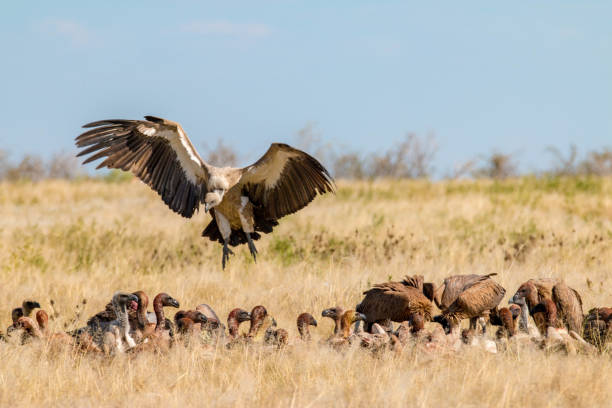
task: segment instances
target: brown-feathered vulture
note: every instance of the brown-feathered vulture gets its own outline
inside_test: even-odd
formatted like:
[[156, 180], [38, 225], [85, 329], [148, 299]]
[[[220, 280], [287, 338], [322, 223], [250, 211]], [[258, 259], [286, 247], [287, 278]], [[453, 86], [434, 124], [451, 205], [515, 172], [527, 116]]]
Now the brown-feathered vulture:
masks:
[[335, 191], [335, 184], [329, 173], [320, 162], [306, 153], [285, 144], [274, 143], [262, 157], [252, 165], [242, 168], [216, 167], [207, 163], [201, 158], [181, 126], [176, 122], [152, 116], [145, 116], [145, 120], [104, 120], [86, 124], [83, 128], [92, 128], [76, 138], [76, 145], [82, 149], [77, 156], [90, 155], [83, 164], [102, 158], [106, 159], [97, 166], [130, 171], [157, 192], [170, 209], [189, 219], [203, 202], [205, 211], [210, 211], [213, 219], [204, 230], [202, 235], [223, 244], [222, 267], [233, 252], [227, 247], [247, 243], [252, 256], [256, 259], [257, 249], [252, 241], [260, 238], [260, 232], [269, 234], [278, 223], [278, 219], [301, 209], [311, 202], [316, 195]]

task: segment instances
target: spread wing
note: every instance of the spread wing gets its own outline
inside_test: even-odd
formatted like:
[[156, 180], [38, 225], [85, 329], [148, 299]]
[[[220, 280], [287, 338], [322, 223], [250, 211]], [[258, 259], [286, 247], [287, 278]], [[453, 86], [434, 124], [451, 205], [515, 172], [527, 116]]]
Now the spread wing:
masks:
[[179, 124], [163, 119], [145, 115], [145, 120], [106, 120], [85, 124], [83, 128], [94, 128], [76, 137], [76, 146], [84, 149], [79, 152], [78, 156], [93, 154], [85, 160], [84, 164], [102, 158], [107, 158], [97, 166], [130, 171], [157, 192], [165, 203], [174, 211], [185, 217], [191, 217], [206, 193], [206, 183], [208, 179], [208, 166], [201, 158]]
[[271, 145], [267, 152], [254, 164], [242, 169], [242, 175], [238, 183], [242, 190], [242, 194], [247, 195], [251, 201], [266, 219], [277, 219], [300, 210], [312, 201], [317, 194], [323, 194], [327, 192], [335, 192], [335, 184], [329, 173], [320, 162], [306, 153], [285, 144], [276, 143]]

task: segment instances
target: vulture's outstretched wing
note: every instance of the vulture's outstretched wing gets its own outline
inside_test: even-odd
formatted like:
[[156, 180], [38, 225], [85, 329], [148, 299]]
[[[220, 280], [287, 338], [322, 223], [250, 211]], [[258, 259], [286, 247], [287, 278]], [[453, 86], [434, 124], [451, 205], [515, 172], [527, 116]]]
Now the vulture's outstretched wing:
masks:
[[105, 157], [107, 158], [96, 168], [105, 167], [130, 171], [157, 192], [171, 209], [185, 217], [191, 217], [206, 194], [206, 183], [209, 175], [208, 166], [201, 158], [179, 124], [163, 119], [151, 116], [145, 116], [146, 121], [140, 120], [106, 120], [85, 124], [83, 128], [95, 128], [82, 134], [76, 138], [76, 145], [81, 148], [87, 147], [77, 155], [81, 156], [94, 153], [85, 160], [83, 164]]
[[306, 153], [285, 144], [276, 143], [271, 145], [267, 152], [254, 164], [242, 169], [242, 175], [239, 182], [243, 194], [247, 196], [265, 218], [275, 220], [302, 209], [314, 199], [317, 194], [323, 194], [327, 192], [335, 192], [335, 184], [329, 173], [320, 162]]

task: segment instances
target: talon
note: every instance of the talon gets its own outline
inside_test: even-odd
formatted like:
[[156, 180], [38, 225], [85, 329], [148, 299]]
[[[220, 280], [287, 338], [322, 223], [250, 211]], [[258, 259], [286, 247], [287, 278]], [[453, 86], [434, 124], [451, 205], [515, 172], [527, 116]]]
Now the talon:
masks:
[[229, 255], [233, 255], [234, 254], [233, 252], [228, 246], [227, 242], [224, 242], [223, 246], [222, 265], [222, 269], [224, 269], [227, 261], [229, 260]]
[[252, 239], [251, 238], [249, 233], [246, 233], [248, 243], [248, 247], [252, 256], [253, 256], [254, 261], [256, 262], [256, 256], [258, 252], [256, 248]]

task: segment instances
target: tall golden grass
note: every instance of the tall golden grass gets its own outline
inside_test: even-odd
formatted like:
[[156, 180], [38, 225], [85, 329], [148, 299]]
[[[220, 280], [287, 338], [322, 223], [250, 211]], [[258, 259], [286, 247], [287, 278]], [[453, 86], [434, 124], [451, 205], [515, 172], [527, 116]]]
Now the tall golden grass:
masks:
[[208, 349], [195, 345], [172, 348], [168, 355], [147, 354], [107, 357], [77, 355], [39, 343], [22, 346], [0, 343], [0, 406], [149, 406], [313, 406], [606, 406], [612, 399], [608, 373], [612, 372], [611, 356], [568, 356], [527, 349], [493, 355], [474, 351], [448, 357], [430, 357], [414, 353], [374, 356], [362, 349], [338, 352], [318, 343], [332, 332], [332, 322], [319, 316], [322, 309], [335, 305], [354, 307], [371, 283], [400, 278], [407, 274], [420, 274], [439, 284], [447, 274], [498, 272], [496, 279], [507, 289], [505, 303], [524, 279], [540, 276], [562, 277], [582, 294], [586, 310], [593, 306], [612, 306], [609, 272], [612, 265], [612, 180], [597, 178], [540, 179], [524, 178], [502, 182], [482, 181], [425, 182], [415, 181], [340, 182], [337, 196], [320, 197], [302, 211], [283, 220], [275, 232], [257, 242], [260, 255], [254, 264], [245, 246], [238, 248], [225, 271], [220, 268], [221, 247], [199, 237], [209, 217], [202, 212], [189, 221], [169, 211], [155, 194], [138, 181], [115, 183], [91, 181], [0, 184], [0, 276], [2, 283], [0, 322], [2, 329], [10, 325], [10, 310], [26, 298], [39, 301], [45, 309], [58, 313], [52, 323], [53, 330], [67, 330], [83, 325], [88, 317], [103, 308], [116, 290], [144, 290], [151, 296], [165, 290], [188, 308], [207, 302], [223, 317], [234, 307], [250, 308], [262, 303], [294, 339], [297, 335], [295, 320], [299, 313], [309, 311], [319, 320], [312, 345], [295, 344], [280, 352], [256, 347], [232, 350]]

